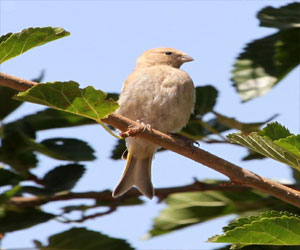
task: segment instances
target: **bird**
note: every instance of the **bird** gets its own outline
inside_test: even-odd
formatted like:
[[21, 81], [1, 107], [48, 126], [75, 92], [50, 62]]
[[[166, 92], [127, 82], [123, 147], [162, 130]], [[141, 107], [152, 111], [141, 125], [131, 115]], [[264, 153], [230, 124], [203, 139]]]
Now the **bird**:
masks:
[[[142, 55], [137, 58], [136, 67], [124, 82], [121, 93], [118, 100], [119, 108], [114, 112], [132, 120], [137, 121], [151, 129], [153, 128], [165, 133], [175, 133], [180, 131], [187, 123], [194, 109], [195, 99], [195, 90], [193, 82], [190, 76], [184, 71], [180, 69], [181, 64], [195, 60], [182, 51], [171, 48], [156, 48], [145, 51]], [[136, 137], [126, 137], [127, 157], [126, 165], [120, 180], [113, 192], [112, 196], [116, 198], [124, 194], [134, 186], [145, 196], [152, 200], [155, 193], [151, 179], [151, 167], [153, 156], [159, 146], [152, 143]]]

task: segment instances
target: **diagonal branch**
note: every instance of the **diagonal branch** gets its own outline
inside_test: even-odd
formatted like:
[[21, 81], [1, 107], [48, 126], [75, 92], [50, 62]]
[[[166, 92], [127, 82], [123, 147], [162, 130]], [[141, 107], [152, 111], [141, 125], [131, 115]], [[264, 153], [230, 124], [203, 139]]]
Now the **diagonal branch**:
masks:
[[[186, 142], [181, 139], [170, 136], [154, 129], [146, 130], [140, 129], [138, 133], [135, 134], [135, 136], [152, 142], [160, 146], [175, 152], [213, 169], [227, 176], [232, 182], [250, 187], [269, 194], [295, 206], [300, 207], [300, 192], [291, 188], [258, 175], [252, 172], [238, 166], [192, 145], [187, 145]], [[37, 84], [37, 83], [21, 79], [4, 73], [0, 73], [0, 85], [6, 86], [12, 88], [23, 91]], [[116, 128], [125, 133], [131, 127], [138, 127], [142, 126], [138, 123], [116, 114], [112, 114], [102, 120], [104, 122]]]

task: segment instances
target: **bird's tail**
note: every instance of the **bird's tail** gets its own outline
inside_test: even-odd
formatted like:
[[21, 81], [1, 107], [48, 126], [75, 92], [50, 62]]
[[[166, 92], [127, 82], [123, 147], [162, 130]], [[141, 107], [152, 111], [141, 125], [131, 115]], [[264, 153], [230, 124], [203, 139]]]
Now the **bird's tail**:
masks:
[[132, 150], [129, 149], [126, 166], [123, 173], [120, 181], [114, 190], [112, 196], [115, 198], [120, 196], [127, 192], [134, 184], [140, 192], [144, 195], [150, 199], [152, 199], [154, 195], [154, 189], [151, 180], [151, 165], [153, 154], [150, 155], [143, 158], [138, 158], [132, 154]]

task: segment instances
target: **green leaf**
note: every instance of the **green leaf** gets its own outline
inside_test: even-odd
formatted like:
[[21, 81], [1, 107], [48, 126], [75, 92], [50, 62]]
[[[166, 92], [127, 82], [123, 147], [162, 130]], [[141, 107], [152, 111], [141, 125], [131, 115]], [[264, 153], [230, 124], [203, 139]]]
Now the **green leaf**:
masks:
[[119, 107], [118, 103], [112, 100], [105, 100], [106, 94], [100, 90], [96, 90], [90, 86], [83, 89], [79, 88], [79, 84], [75, 82], [72, 81], [68, 82], [59, 82], [40, 84], [33, 87], [24, 92], [20, 93], [16, 96], [16, 99], [35, 103], [44, 105], [49, 106], [53, 108], [89, 118], [99, 122], [104, 118], [114, 111]]
[[77, 249], [86, 250], [121, 250], [119, 249], [125, 250], [129, 250], [134, 249], [124, 240], [110, 237], [101, 233], [89, 230], [85, 228], [73, 228], [69, 230], [55, 235], [54, 235], [49, 238], [49, 243], [45, 246], [39, 247], [40, 250], [48, 250], [52, 249], [63, 250], [79, 250]]
[[43, 212], [37, 209], [36, 209], [30, 208], [32, 209], [17, 210], [19, 209], [9, 210], [4, 210], [3, 214], [1, 214], [0, 221], [0, 233], [10, 232], [27, 228], [34, 226], [34, 225], [42, 223], [47, 221], [55, 217], [53, 214]]
[[273, 122], [273, 123], [268, 124], [263, 130], [258, 133], [263, 136], [268, 136], [270, 139], [275, 140], [276, 140], [287, 137], [291, 135], [292, 135], [289, 130], [277, 122]]
[[76, 161], [91, 161], [95, 159], [94, 150], [85, 142], [77, 139], [69, 138], [54, 138], [45, 140], [40, 143], [31, 142], [33, 149], [41, 153], [53, 158], [61, 160]]
[[111, 156], [111, 159], [117, 160], [121, 159], [122, 155], [125, 151], [126, 149], [126, 145], [125, 140], [118, 140], [112, 152], [110, 158]]
[[293, 167], [298, 170], [300, 170], [300, 158], [289, 150], [288, 150], [281, 146], [277, 145], [276, 141], [272, 141], [269, 137], [260, 135], [256, 132], [253, 132], [249, 134], [236, 133], [234, 134], [229, 134], [227, 137], [230, 142], [242, 145], [265, 156], [269, 157], [288, 165]]
[[279, 212], [273, 211], [271, 212], [265, 212], [257, 216], [253, 216], [246, 218], [242, 218], [235, 221], [231, 223], [223, 229], [225, 234], [221, 235], [217, 235], [209, 239], [209, 242], [228, 243], [240, 244], [245, 245], [250, 245], [254, 244], [259, 245], [300, 245], [300, 217], [296, 215], [285, 212]]
[[22, 179], [23, 181], [22, 177], [11, 171], [1, 168], [0, 169], [0, 188], [1, 186], [12, 185], [17, 185]]
[[19, 33], [11, 33], [1, 37], [0, 40], [1, 41], [0, 46], [0, 63], [1, 63], [21, 54], [32, 48], [42, 45], [49, 42], [69, 35], [70, 33], [61, 28], [43, 27], [45, 28], [31, 28], [25, 29]]
[[294, 136], [296, 135], [291, 135], [286, 138], [278, 139], [280, 140], [275, 140], [274, 143], [287, 151], [295, 155], [296, 157], [300, 159], [300, 135]]
[[85, 171], [85, 167], [83, 165], [75, 164], [67, 164], [69, 165], [64, 165], [57, 167], [46, 174], [43, 179], [43, 183], [45, 186], [45, 188], [54, 192], [58, 192], [72, 189], [80, 178], [81, 178]]
[[28, 137], [24, 134], [22, 130], [20, 131], [14, 131], [8, 132], [5, 127], [4, 133], [5, 131], [5, 135], [2, 141], [2, 147], [0, 147], [0, 160], [13, 168], [24, 177], [28, 174], [28, 169], [35, 167], [38, 161], [34, 153], [28, 143]]
[[265, 157], [265, 156], [256, 152], [251, 150], [252, 149], [248, 149], [248, 155], [244, 156], [242, 159], [242, 161], [254, 160], [259, 159], [264, 159]]
[[[16, 95], [18, 92], [17, 90], [2, 86], [0, 86], [0, 121], [2, 120], [8, 115], [18, 108], [23, 102], [16, 100], [12, 99], [12, 97]], [[32, 81], [39, 82], [43, 79], [44, 75], [44, 71], [42, 71], [38, 77], [32, 80]]]
[[199, 115], [198, 114], [202, 116], [211, 111], [213, 111], [212, 110], [216, 103], [216, 99], [218, 94], [218, 92], [213, 86], [209, 85], [205, 86], [197, 87], [195, 89], [196, 97], [194, 113], [195, 115]]
[[259, 12], [257, 16], [260, 21], [261, 21], [260, 26], [268, 27], [272, 27], [281, 29], [294, 28], [300, 27], [300, 21], [299, 17], [300, 3], [290, 3], [290, 4], [277, 8], [271, 7], [267, 7], [263, 9]]
[[[282, 246], [264, 245], [247, 245], [249, 246], [245, 246], [241, 249], [246, 250], [299, 250], [299, 246]], [[231, 250], [230, 246], [228, 246], [224, 247], [215, 249], [216, 250]]]
[[300, 55], [300, 45], [299, 28], [292, 28], [294, 29], [282, 30], [274, 34], [261, 39], [256, 40], [248, 44], [243, 53], [240, 54], [234, 65], [233, 75], [232, 79], [242, 101], [247, 101], [265, 94], [299, 64], [300, 60], [299, 53]]
[[27, 128], [34, 132], [39, 131], [50, 129], [70, 127], [77, 126], [92, 124], [96, 124], [95, 121], [87, 118], [62, 111], [49, 108], [31, 115], [26, 116], [22, 118], [11, 123], [5, 125], [6, 130], [13, 131], [22, 131]]
[[1, 43], [5, 42], [13, 33], [8, 33], [6, 34], [1, 36], [0, 39], [0, 46], [1, 44]]
[[[219, 217], [229, 215], [229, 214], [240, 213], [247, 211], [252, 211], [258, 209], [266, 208], [267, 204], [271, 206], [272, 201], [263, 200], [267, 195], [250, 190], [246, 190], [242, 192], [238, 191], [212, 191], [179, 193], [170, 195], [164, 200], [167, 204], [167, 208], [163, 210], [157, 218], [155, 218], [153, 229], [149, 232], [150, 236], [156, 236], [167, 233], [189, 226]], [[278, 200], [276, 200], [275, 204], [279, 204]]]
[[12, 99], [12, 97], [18, 93], [18, 91], [7, 87], [1, 86], [0, 87], [0, 121], [2, 120], [8, 115], [18, 108], [23, 102]]

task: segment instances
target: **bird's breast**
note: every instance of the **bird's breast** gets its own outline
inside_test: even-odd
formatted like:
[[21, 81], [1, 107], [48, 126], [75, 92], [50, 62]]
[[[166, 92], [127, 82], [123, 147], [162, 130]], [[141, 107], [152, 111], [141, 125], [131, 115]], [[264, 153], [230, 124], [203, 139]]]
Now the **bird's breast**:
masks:
[[138, 69], [131, 74], [126, 81], [119, 99], [120, 108], [116, 112], [134, 120], [139, 120], [152, 127], [165, 132], [177, 132], [186, 124], [193, 110], [195, 97], [193, 82], [186, 72], [181, 70], [169, 67], [150, 67], [147, 69], [138, 70]]

